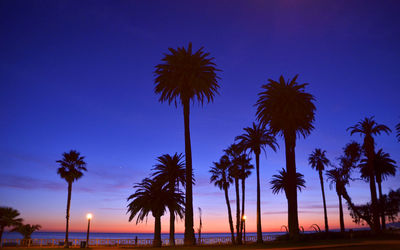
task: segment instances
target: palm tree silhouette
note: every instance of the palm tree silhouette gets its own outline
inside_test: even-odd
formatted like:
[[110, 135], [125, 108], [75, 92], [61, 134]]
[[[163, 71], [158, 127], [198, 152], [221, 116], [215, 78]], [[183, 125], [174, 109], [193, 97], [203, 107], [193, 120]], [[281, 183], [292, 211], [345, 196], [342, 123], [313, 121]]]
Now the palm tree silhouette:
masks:
[[128, 205], [128, 209], [127, 213], [130, 213], [129, 220], [131, 222], [135, 216], [137, 224], [147, 218], [150, 211], [155, 219], [154, 230], [154, 234], [153, 247], [161, 247], [162, 243], [161, 238], [161, 218], [164, 214], [167, 206], [178, 213], [183, 213], [184, 196], [180, 191], [176, 190], [175, 193], [171, 193], [167, 186], [152, 179], [146, 178], [134, 186], [136, 190], [135, 193], [129, 196], [127, 200], [133, 200]]
[[[183, 155], [175, 153], [173, 156], [165, 154], [157, 158], [158, 163], [155, 165], [154, 170], [153, 176], [158, 183], [161, 183], [161, 185], [166, 185], [170, 193], [174, 194], [176, 190], [179, 190], [179, 183], [184, 187], [186, 183], [185, 172], [186, 171], [184, 162], [182, 161]], [[175, 214], [177, 214], [181, 220], [183, 216], [182, 210], [174, 211], [173, 208], [175, 207], [168, 207], [170, 214], [170, 244], [174, 246], [175, 244], [175, 237], [174, 233], [175, 229]]]
[[269, 126], [273, 134], [278, 134], [284, 137], [285, 142], [286, 168], [289, 180], [288, 187], [288, 220], [290, 238], [298, 238], [299, 232], [297, 200], [297, 191], [295, 183], [296, 175], [295, 149], [297, 136], [307, 137], [314, 128], [313, 125], [314, 119], [315, 105], [313, 104], [314, 98], [311, 94], [305, 92], [306, 83], [300, 84], [296, 82], [298, 75], [286, 83], [283, 75], [276, 81], [269, 79], [269, 83], [262, 86], [263, 90], [259, 95], [259, 98], [256, 104], [257, 108], [257, 119], [262, 123]]
[[80, 155], [78, 151], [71, 149], [69, 153], [65, 152], [63, 154], [63, 159], [55, 161], [60, 165], [57, 171], [61, 178], [65, 180], [68, 184], [67, 208], [66, 209], [66, 229], [65, 240], [64, 245], [65, 243], [65, 249], [69, 247], [68, 239], [69, 229], [70, 205], [71, 203], [72, 183], [79, 179], [83, 176], [83, 171], [87, 171], [86, 167], [86, 163], [84, 160], [85, 157]]
[[319, 175], [320, 182], [322, 194], [324, 211], [325, 231], [328, 232], [329, 230], [327, 213], [325, 196], [324, 187], [323, 176], [323, 172], [325, 168], [329, 163], [329, 161], [326, 156], [326, 151], [319, 148], [316, 148], [310, 155], [308, 161], [312, 168], [318, 171]]
[[236, 240], [238, 244], [242, 244], [242, 240], [240, 228], [241, 223], [240, 210], [240, 202], [239, 181], [241, 176], [240, 175], [240, 167], [238, 159], [243, 151], [243, 149], [237, 144], [232, 144], [224, 151], [226, 154], [230, 159], [231, 164], [229, 168], [229, 174], [234, 180], [235, 185], [236, 201], [236, 225], [237, 235]]
[[233, 179], [229, 174], [229, 168], [231, 164], [230, 160], [229, 159], [225, 154], [224, 157], [223, 155], [219, 161], [220, 162], [215, 162], [213, 163], [214, 165], [209, 172], [212, 174], [210, 181], [212, 183], [219, 188], [219, 189], [224, 190], [225, 198], [226, 203], [228, 211], [228, 216], [230, 229], [231, 233], [232, 243], [233, 245], [235, 242], [233, 223], [230, 203], [229, 198], [228, 189], [231, 183], [233, 183]]
[[17, 227], [22, 224], [23, 219], [21, 218], [16, 218], [20, 216], [20, 214], [17, 210], [10, 207], [0, 207], [0, 247], [2, 247], [2, 237], [4, 230], [6, 227], [17, 226]]
[[16, 227], [11, 230], [12, 232], [16, 232], [20, 233], [23, 237], [24, 242], [26, 245], [31, 238], [31, 235], [36, 231], [38, 231], [41, 227], [41, 225], [36, 225], [38, 224], [33, 225], [29, 224], [24, 224], [26, 225], [20, 225]]
[[338, 196], [339, 202], [339, 213], [340, 225], [341, 233], [345, 231], [344, 221], [343, 210], [342, 199], [344, 192], [344, 187], [349, 183], [349, 179], [348, 172], [343, 169], [344, 168], [340, 168], [334, 167], [336, 168], [331, 169], [326, 172], [327, 177], [330, 182], [330, 187], [331, 189], [334, 184], [336, 192]]
[[177, 49], [169, 48], [170, 54], [165, 54], [164, 58], [162, 59], [163, 63], [157, 65], [155, 72], [155, 93], [160, 95], [159, 101], [162, 102], [174, 103], [176, 107], [179, 101], [183, 107], [185, 138], [186, 183], [185, 220], [185, 230], [184, 241], [186, 245], [190, 245], [195, 244], [195, 240], [193, 220], [193, 203], [192, 184], [191, 180], [192, 176], [192, 159], [189, 120], [190, 108], [190, 101], [194, 102], [196, 99], [202, 106], [205, 101], [208, 102], [213, 101], [214, 95], [218, 93], [219, 86], [217, 82], [219, 78], [216, 73], [219, 70], [215, 68], [214, 58], [210, 58], [208, 53], [201, 48], [195, 52], [192, 51], [192, 45], [190, 42], [188, 48], [180, 47]]
[[[288, 199], [289, 178], [288, 174], [284, 168], [281, 169], [277, 175], [273, 175], [273, 177], [271, 181], [270, 180], [271, 187], [273, 194], [277, 194], [283, 191]], [[295, 186], [300, 192], [303, 188], [307, 187], [305, 185], [304, 175], [301, 175], [303, 174], [297, 172], [296, 175], [296, 179]]]
[[381, 124], [377, 124], [374, 119], [374, 117], [368, 117], [363, 120], [359, 122], [355, 125], [348, 128], [347, 130], [350, 130], [351, 135], [358, 133], [362, 136], [364, 136], [363, 147], [366, 156], [368, 160], [367, 161], [368, 168], [370, 169], [369, 174], [369, 178], [371, 197], [372, 208], [373, 218], [373, 226], [372, 230], [376, 233], [380, 232], [379, 209], [377, 199], [375, 180], [374, 171], [374, 166], [375, 144], [373, 136], [375, 135], [379, 135], [383, 132], [388, 133], [392, 131], [386, 126]]
[[396, 126], [397, 134], [398, 141], [400, 142], [400, 124], [399, 122]]
[[251, 158], [246, 155], [247, 154], [243, 154], [236, 160], [238, 161], [239, 169], [239, 177], [241, 181], [242, 191], [242, 207], [241, 212], [240, 235], [242, 235], [244, 225], [244, 221], [243, 218], [245, 214], [245, 181], [251, 174], [251, 170], [254, 169], [254, 166], [250, 164]]
[[[379, 195], [380, 211], [381, 215], [382, 229], [386, 230], [386, 224], [384, 203], [382, 191], [382, 187], [381, 185], [383, 180], [386, 180], [388, 176], [395, 176], [396, 172], [396, 161], [390, 158], [390, 154], [386, 153], [380, 148], [376, 154], [375, 152], [374, 161], [374, 172], [378, 186]], [[362, 159], [359, 166], [361, 169], [361, 177], [369, 182], [369, 176], [370, 176], [368, 164], [368, 159]]]
[[248, 127], [244, 128], [245, 133], [236, 137], [234, 141], [238, 141], [240, 146], [247, 150], [255, 155], [256, 161], [257, 188], [257, 212], [256, 216], [257, 224], [257, 243], [262, 243], [261, 211], [260, 192], [260, 158], [261, 150], [265, 151], [267, 145], [275, 152], [278, 145], [274, 136], [266, 129], [265, 125], [257, 124], [253, 123], [252, 127]]

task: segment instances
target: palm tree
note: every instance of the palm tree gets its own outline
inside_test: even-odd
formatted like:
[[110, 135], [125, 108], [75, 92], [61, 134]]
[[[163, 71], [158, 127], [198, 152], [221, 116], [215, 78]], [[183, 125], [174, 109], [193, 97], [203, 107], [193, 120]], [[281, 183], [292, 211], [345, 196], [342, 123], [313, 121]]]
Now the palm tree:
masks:
[[368, 117], [363, 120], [359, 122], [355, 125], [348, 128], [347, 130], [350, 130], [351, 135], [358, 133], [362, 136], [364, 136], [363, 148], [367, 159], [367, 163], [369, 170], [369, 178], [371, 197], [372, 208], [373, 218], [373, 226], [372, 230], [376, 233], [380, 232], [379, 209], [377, 199], [375, 180], [374, 171], [374, 162], [375, 148], [374, 135], [379, 135], [383, 132], [388, 133], [392, 131], [386, 126], [382, 124], [377, 124], [374, 119], [374, 117]]
[[319, 148], [316, 148], [310, 155], [308, 161], [312, 168], [317, 170], [319, 174], [320, 183], [321, 187], [323, 202], [324, 211], [325, 231], [327, 232], [329, 231], [328, 222], [327, 212], [325, 196], [324, 187], [323, 176], [323, 172], [325, 168], [329, 163], [329, 161], [326, 156], [326, 151]]
[[[153, 175], [154, 179], [163, 185], [167, 185], [167, 187], [170, 193], [173, 194], [179, 189], [179, 183], [184, 187], [186, 182], [185, 173], [186, 170], [184, 162], [182, 161], [183, 155], [175, 153], [173, 156], [165, 154], [157, 158], [158, 163], [155, 166]], [[184, 217], [180, 210], [174, 212], [173, 207], [169, 207], [170, 217], [170, 244], [175, 246], [175, 239], [174, 235], [175, 227], [175, 214], [177, 214], [181, 220]]]
[[84, 160], [85, 156], [81, 156], [79, 152], [71, 149], [69, 153], [65, 152], [63, 154], [63, 159], [55, 161], [60, 165], [57, 171], [61, 178], [65, 180], [68, 184], [67, 208], [66, 209], [66, 227], [65, 244], [65, 248], [69, 248], [68, 238], [69, 228], [70, 206], [71, 202], [72, 184], [75, 181], [79, 179], [83, 176], [83, 171], [87, 171], [86, 167], [86, 163]]
[[310, 94], [305, 92], [306, 83], [300, 84], [296, 82], [298, 74], [293, 79], [286, 82], [283, 76], [279, 77], [279, 81], [275, 81], [270, 79], [268, 84], [261, 86], [265, 90], [259, 94], [259, 98], [257, 102], [257, 118], [261, 123], [269, 126], [273, 134], [278, 134], [284, 137], [285, 144], [286, 164], [286, 168], [289, 180], [288, 193], [289, 234], [291, 238], [298, 238], [299, 233], [297, 201], [297, 190], [295, 184], [296, 173], [295, 150], [297, 136], [307, 137], [314, 128], [313, 124], [314, 120], [315, 106], [313, 102], [315, 98]]
[[136, 190], [135, 193], [129, 196], [127, 200], [133, 200], [128, 205], [128, 209], [127, 213], [130, 213], [129, 220], [131, 222], [135, 216], [137, 224], [147, 218], [150, 211], [155, 219], [154, 234], [153, 247], [161, 247], [162, 242], [161, 239], [161, 218], [164, 214], [167, 206], [175, 211], [180, 211], [177, 213], [183, 213], [184, 196], [180, 191], [176, 190], [175, 193], [171, 193], [167, 186], [152, 179], [146, 178], [134, 186]]
[[235, 242], [233, 223], [231, 209], [228, 192], [228, 189], [230, 185], [233, 181], [232, 177], [231, 177], [228, 172], [231, 164], [229, 158], [225, 155], [223, 156], [222, 156], [219, 162], [215, 162], [213, 163], [214, 165], [209, 172], [212, 174], [210, 181], [212, 183], [219, 188], [219, 189], [224, 190], [226, 205], [227, 205], [228, 213], [229, 224], [231, 233], [232, 240], [232, 244], [236, 243]]
[[254, 169], [254, 166], [250, 164], [251, 158], [246, 155], [247, 154], [243, 154], [238, 158], [239, 170], [239, 178], [241, 179], [242, 193], [242, 207], [241, 212], [240, 235], [242, 235], [244, 224], [244, 220], [243, 220], [245, 213], [245, 181], [251, 174], [251, 170]]
[[22, 218], [16, 218], [20, 216], [20, 213], [16, 210], [10, 207], [0, 207], [0, 247], [2, 247], [2, 237], [4, 230], [6, 227], [17, 226], [21, 225], [22, 221], [23, 221]]
[[31, 235], [36, 231], [38, 231], [41, 227], [41, 225], [36, 225], [38, 224], [33, 225], [29, 224], [24, 224], [26, 225], [20, 225], [12, 229], [13, 232], [17, 232], [21, 234], [23, 236], [23, 240], [24, 244], [28, 244], [29, 240], [31, 239]]
[[338, 168], [336, 167], [327, 171], [327, 177], [330, 182], [330, 187], [331, 189], [333, 185], [335, 185], [335, 189], [338, 196], [339, 202], [339, 212], [340, 226], [341, 232], [345, 232], [344, 220], [343, 211], [342, 198], [344, 194], [344, 189], [346, 184], [347, 185], [349, 181], [349, 176], [347, 172], [342, 168]]
[[229, 174], [234, 180], [235, 185], [236, 201], [236, 217], [237, 243], [241, 245], [242, 241], [240, 226], [241, 224], [240, 207], [240, 194], [239, 189], [240, 171], [239, 158], [243, 150], [238, 144], [232, 144], [224, 151], [230, 159], [231, 164], [229, 168]]
[[[385, 210], [383, 205], [384, 203], [382, 191], [382, 180], [386, 180], [388, 176], [395, 176], [396, 172], [396, 161], [390, 158], [390, 154], [384, 152], [381, 148], [374, 156], [374, 172], [378, 186], [379, 196], [380, 208], [382, 227], [382, 229], [386, 230]], [[361, 177], [369, 182], [369, 177], [370, 175], [368, 165], [368, 159], [362, 159], [359, 166], [361, 169]]]
[[400, 124], [399, 122], [396, 126], [397, 134], [398, 141], [400, 142]]
[[219, 78], [216, 73], [219, 70], [215, 68], [214, 58], [210, 58], [208, 53], [201, 48], [195, 52], [192, 51], [192, 45], [190, 42], [188, 48], [181, 47], [177, 49], [169, 48], [170, 54], [165, 54], [164, 58], [162, 59], [163, 63], [157, 65], [155, 72], [156, 77], [155, 82], [155, 93], [160, 95], [159, 102], [175, 103], [175, 107], [179, 101], [183, 107], [185, 138], [186, 183], [185, 220], [185, 233], [184, 240], [185, 244], [190, 245], [195, 244], [195, 240], [193, 218], [192, 175], [192, 159], [189, 120], [190, 108], [190, 102], [196, 99], [202, 106], [205, 101], [209, 102], [214, 100], [214, 96], [218, 91], [219, 86], [217, 82]]
[[260, 159], [261, 149], [265, 152], [266, 146], [269, 146], [274, 152], [278, 146], [275, 137], [266, 129], [265, 125], [252, 123], [252, 127], [248, 127], [244, 128], [245, 133], [235, 138], [235, 141], [239, 141], [239, 145], [255, 155], [256, 161], [257, 188], [257, 235], [257, 243], [262, 243], [261, 211], [260, 190]]
[[[289, 178], [288, 174], [284, 168], [282, 168], [282, 170], [277, 175], [273, 175], [273, 177], [271, 181], [270, 180], [271, 187], [273, 194], [277, 194], [283, 191], [288, 199]], [[295, 186], [300, 192], [303, 188], [307, 187], [305, 185], [304, 175], [301, 175], [303, 174], [297, 172], [296, 175], [296, 179]]]

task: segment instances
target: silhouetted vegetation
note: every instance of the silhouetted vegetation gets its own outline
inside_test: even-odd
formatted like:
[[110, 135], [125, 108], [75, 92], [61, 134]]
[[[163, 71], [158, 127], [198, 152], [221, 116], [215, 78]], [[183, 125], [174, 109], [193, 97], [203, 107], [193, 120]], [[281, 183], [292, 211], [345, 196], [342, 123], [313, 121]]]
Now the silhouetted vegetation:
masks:
[[198, 101], [202, 106], [204, 102], [212, 102], [218, 91], [219, 86], [217, 82], [218, 78], [217, 73], [218, 69], [215, 68], [214, 58], [210, 57], [210, 54], [206, 52], [201, 48], [196, 51], [192, 51], [192, 43], [189, 43], [188, 48], [180, 47], [176, 49], [169, 48], [170, 54], [165, 54], [162, 59], [162, 63], [156, 66], [155, 75], [155, 93], [160, 95], [159, 101], [162, 102], [174, 103], [176, 107], [179, 102], [183, 107], [185, 138], [186, 183], [185, 218], [185, 232], [184, 241], [186, 245], [191, 245], [195, 244], [195, 240], [193, 218], [192, 170], [192, 158], [189, 121], [190, 109], [190, 102]]
[[31, 239], [31, 235], [36, 231], [40, 230], [41, 226], [42, 225], [34, 224], [35, 225], [27, 224], [22, 224], [16, 227], [11, 230], [12, 232], [16, 232], [20, 233], [23, 237], [24, 240], [28, 240]]
[[[286, 196], [286, 198], [288, 198], [289, 178], [287, 173], [285, 169], [283, 168], [281, 169], [277, 175], [273, 175], [273, 177], [271, 181], [270, 180], [271, 187], [273, 194], [277, 194], [280, 192], [284, 192]], [[304, 175], [301, 175], [303, 174], [297, 172], [296, 175], [296, 179], [295, 184], [296, 188], [300, 191], [304, 188], [306, 187], [305, 184]]]
[[2, 245], [2, 236], [5, 229], [5, 228], [10, 227], [17, 227], [21, 225], [23, 220], [22, 218], [17, 218], [21, 215], [20, 214], [17, 210], [10, 207], [0, 207], [0, 248]]
[[69, 225], [70, 209], [72, 189], [72, 183], [79, 179], [83, 176], [83, 171], [87, 171], [86, 167], [86, 163], [84, 160], [84, 156], [81, 156], [79, 152], [75, 150], [71, 150], [69, 153], [65, 152], [61, 160], [56, 161], [60, 166], [57, 171], [61, 178], [65, 180], [68, 184], [67, 208], [66, 211], [66, 227], [65, 244], [65, 248], [69, 247], [68, 241]]
[[314, 128], [313, 124], [314, 120], [315, 106], [313, 102], [315, 98], [310, 94], [305, 92], [306, 83], [300, 84], [296, 82], [298, 74], [294, 78], [286, 82], [282, 75], [277, 82], [269, 78], [269, 83], [262, 86], [263, 90], [259, 95], [259, 98], [256, 104], [257, 108], [257, 119], [263, 124], [268, 125], [272, 133], [280, 135], [284, 137], [285, 144], [286, 164], [286, 169], [288, 176], [288, 186], [287, 190], [288, 202], [288, 221], [290, 237], [294, 239], [298, 236], [299, 232], [296, 179], [296, 171], [295, 152], [296, 140], [298, 136], [307, 137]]

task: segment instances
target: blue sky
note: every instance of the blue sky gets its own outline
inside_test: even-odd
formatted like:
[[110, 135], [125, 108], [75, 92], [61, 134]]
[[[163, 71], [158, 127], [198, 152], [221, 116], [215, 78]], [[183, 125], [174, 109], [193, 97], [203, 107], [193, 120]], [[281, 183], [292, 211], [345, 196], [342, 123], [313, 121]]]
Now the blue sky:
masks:
[[[0, 11], [0, 114], [2, 118], [0, 122], [0, 204], [17, 208], [28, 222], [42, 224], [44, 230], [62, 230], [65, 222], [66, 183], [56, 175], [56, 162], [66, 150], [77, 149], [86, 157], [89, 172], [73, 186], [71, 230], [83, 231], [86, 211], [94, 212], [93, 229], [99, 231], [152, 231], [151, 217], [148, 224], [137, 225], [127, 222], [126, 199], [133, 191], [132, 185], [148, 175], [158, 156], [167, 153], [184, 152], [182, 108], [159, 103], [154, 91], [154, 67], [171, 47], [186, 46], [191, 40], [194, 48], [205, 47], [221, 70], [220, 93], [212, 104], [192, 106], [191, 125], [193, 164], [197, 183], [194, 189], [194, 206], [203, 208], [204, 231], [229, 231], [223, 193], [209, 183], [209, 167], [222, 156], [222, 152], [255, 118], [255, 102], [263, 84], [282, 75], [289, 79], [299, 73], [299, 82], [308, 82], [307, 91], [316, 97], [315, 129], [309, 137], [298, 141], [296, 150], [297, 170], [305, 175], [308, 188], [299, 195], [300, 222], [305, 228], [314, 223], [324, 224], [318, 176], [307, 164], [308, 155], [316, 146], [325, 149], [332, 162], [341, 154], [341, 148], [352, 139], [362, 142], [359, 136], [350, 136], [346, 129], [365, 117], [374, 115], [377, 122], [393, 128], [400, 120], [399, 82], [400, 4], [396, 1], [282, 1], [23, 1], [2, 1]], [[280, 150], [275, 153], [270, 150], [261, 159], [263, 230], [278, 230], [286, 221], [286, 201], [283, 194], [274, 197], [268, 188], [271, 176], [284, 166], [284, 145], [279, 137]], [[248, 230], [255, 230], [255, 173], [248, 179], [247, 192]], [[376, 137], [377, 145], [399, 162], [399, 144], [393, 134]], [[356, 202], [369, 201], [368, 185], [361, 181], [351, 183], [349, 191]], [[334, 191], [327, 188], [329, 218], [333, 228], [338, 225], [337, 197]], [[399, 188], [399, 175], [384, 182], [384, 192]], [[162, 230], [167, 231], [168, 225], [166, 215]], [[177, 230], [182, 231], [184, 223], [178, 222]], [[354, 226], [347, 215], [346, 226]]]

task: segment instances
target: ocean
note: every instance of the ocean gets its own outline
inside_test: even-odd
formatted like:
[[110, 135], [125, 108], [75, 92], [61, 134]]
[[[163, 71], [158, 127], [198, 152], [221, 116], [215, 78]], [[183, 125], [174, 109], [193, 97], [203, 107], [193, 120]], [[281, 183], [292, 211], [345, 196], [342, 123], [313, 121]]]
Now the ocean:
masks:
[[[94, 232], [90, 234], [90, 239], [135, 239], [136, 236], [139, 239], [153, 239], [153, 233], [98, 233]], [[32, 239], [64, 239], [65, 235], [65, 232], [34, 232], [32, 235]], [[230, 237], [230, 233], [202, 233], [201, 236], [203, 238], [228, 237]], [[86, 239], [86, 232], [69, 232], [69, 239]], [[3, 239], [22, 239], [21, 234], [14, 232], [4, 232]], [[276, 236], [284, 234], [284, 232], [269, 232], [267, 233], [263, 233], [263, 235], [267, 235]], [[184, 233], [176, 233], [175, 236], [176, 239], [184, 239]], [[169, 239], [169, 233], [164, 233], [161, 235], [162, 239]], [[246, 236], [256, 236], [256, 233], [247, 233], [246, 231]], [[196, 239], [198, 236], [196, 233]]]

